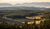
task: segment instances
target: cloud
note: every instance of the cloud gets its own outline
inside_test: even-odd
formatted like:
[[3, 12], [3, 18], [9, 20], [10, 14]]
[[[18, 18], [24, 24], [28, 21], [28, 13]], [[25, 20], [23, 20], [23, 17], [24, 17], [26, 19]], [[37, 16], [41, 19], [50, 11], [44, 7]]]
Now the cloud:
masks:
[[13, 4], [20, 3], [29, 3], [33, 1], [31, 0], [0, 0], [0, 3], [9, 3]]
[[20, 3], [26, 3], [37, 2], [50, 2], [50, 0], [0, 0], [0, 3], [9, 3], [13, 4]]

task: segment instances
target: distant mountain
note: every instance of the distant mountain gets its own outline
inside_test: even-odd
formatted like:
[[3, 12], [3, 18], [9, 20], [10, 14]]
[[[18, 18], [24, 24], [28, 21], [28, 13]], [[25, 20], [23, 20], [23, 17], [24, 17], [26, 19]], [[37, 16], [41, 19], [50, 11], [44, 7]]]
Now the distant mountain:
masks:
[[13, 6], [9, 3], [0, 3], [0, 7], [10, 7]]
[[44, 8], [34, 7], [0, 7], [0, 14], [8, 14], [9, 12], [9, 15], [23, 15], [21, 16], [25, 15], [29, 15], [30, 13], [42, 11], [42, 8], [44, 10], [48, 8]]
[[36, 7], [28, 7], [20, 6], [18, 7], [0, 7], [0, 10], [44, 10], [48, 8], [44, 8]]
[[46, 8], [50, 8], [50, 2], [33, 2], [31, 3], [26, 3], [20, 4], [20, 3], [13, 5], [9, 3], [0, 3], [0, 7], [12, 7], [10, 6], [15, 7], [21, 6], [28, 7], [38, 7], [42, 8], [40, 7]]
[[48, 8], [42, 11], [46, 11], [50, 12], [50, 8]]
[[16, 6], [20, 6], [31, 7], [39, 7], [50, 8], [50, 2], [34, 2], [30, 3], [26, 3], [20, 4], [16, 4]]
[[[50, 8], [50, 2], [31, 2], [33, 3], [29, 3], [17, 4], [13, 6], [11, 4], [7, 3], [0, 3], [0, 10], [8, 10], [6, 11], [2, 11], [5, 12], [6, 12], [9, 10], [26, 10], [30, 11], [28, 10], [40, 11], [45, 11], [49, 8], [45, 8], [49, 6]], [[49, 10], [48, 9], [48, 11], [49, 11]]]
[[12, 5], [9, 3], [0, 3], [0, 5]]
[[[50, 9], [48, 8], [42, 8], [30, 7], [4, 7], [1, 9], [0, 7], [0, 15], [4, 15], [4, 14], [8, 15], [6, 14], [11, 15], [22, 15], [20, 16], [28, 15], [32, 13], [44, 11], [46, 11], [50, 12]], [[42, 11], [42, 9], [43, 9], [43, 10]]]

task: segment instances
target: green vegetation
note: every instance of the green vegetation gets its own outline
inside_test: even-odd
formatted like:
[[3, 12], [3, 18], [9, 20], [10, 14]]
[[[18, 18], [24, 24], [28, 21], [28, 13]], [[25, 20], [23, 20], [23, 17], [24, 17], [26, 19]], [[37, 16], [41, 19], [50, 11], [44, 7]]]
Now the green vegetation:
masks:
[[[20, 25], [22, 26], [15, 24], [14, 25], [2, 23], [0, 25], [0, 29], [40, 29], [38, 28], [43, 29], [50, 29], [50, 12], [45, 11], [41, 11], [37, 12], [33, 12], [32, 14], [37, 14], [41, 15], [39, 14], [44, 15], [45, 20], [42, 27], [41, 23], [39, 28], [38, 25], [32, 24], [27, 24], [27, 22], [24, 23], [26, 24]], [[32, 16], [30, 15], [21, 14], [22, 17], [22, 15], [27, 16]], [[8, 16], [10, 15], [7, 16], [10, 17], [15, 18], [13, 16], [15, 15], [10, 16], [12, 15]], [[17, 21], [21, 19], [17, 18], [16, 18]], [[10, 14], [11, 14], [11, 13], [10, 12]], [[19, 13], [18, 12], [18, 14], [19, 14]], [[27, 14], [27, 13], [26, 12], [26, 14]], [[1, 17], [0, 16], [0, 18], [1, 18]]]
[[[0, 29], [38, 29], [37, 26], [36, 26], [33, 24], [27, 24], [27, 22], [24, 22], [26, 23], [20, 26], [20, 25], [13, 24], [15, 25], [7, 24], [3, 24], [5, 23], [0, 24]], [[39, 28], [43, 29], [42, 28], [46, 29], [50, 29], [50, 20], [46, 20], [44, 23], [44, 25]]]

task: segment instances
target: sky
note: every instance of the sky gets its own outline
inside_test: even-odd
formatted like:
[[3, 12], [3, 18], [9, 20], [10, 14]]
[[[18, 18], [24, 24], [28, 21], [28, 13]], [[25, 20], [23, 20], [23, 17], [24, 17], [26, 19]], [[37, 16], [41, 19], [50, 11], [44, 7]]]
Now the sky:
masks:
[[[32, 2], [50, 2], [50, 0], [0, 0], [0, 3], [9, 3], [12, 4], [14, 6], [15, 4], [32, 3]], [[42, 7], [43, 6], [43, 7], [45, 6], [45, 7], [47, 7], [47, 8], [49, 7], [50, 8], [50, 3], [49, 4], [48, 3], [44, 3], [44, 4], [42, 3], [42, 4], [39, 4], [37, 3], [34, 6], [37, 6], [37, 7]], [[33, 6], [32, 4], [31, 6]], [[30, 6], [30, 5], [29, 5]]]
[[50, 2], [50, 0], [0, 0], [0, 3], [8, 3], [13, 4], [13, 5], [17, 3], [22, 3], [20, 4], [25, 3], [37, 2]]

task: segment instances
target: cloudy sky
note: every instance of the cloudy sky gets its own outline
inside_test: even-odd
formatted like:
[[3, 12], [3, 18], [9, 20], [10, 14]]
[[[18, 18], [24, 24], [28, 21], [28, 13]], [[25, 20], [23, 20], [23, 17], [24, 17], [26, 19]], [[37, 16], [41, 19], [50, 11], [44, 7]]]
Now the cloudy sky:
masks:
[[[9, 3], [13, 5], [18, 4], [28, 3], [37, 2], [50, 2], [50, 0], [0, 0], [0, 3]], [[35, 5], [30, 4], [32, 5], [25, 5], [28, 6], [32, 6], [41, 7], [45, 7], [50, 8], [50, 3], [32, 3]]]
[[50, 0], [0, 0], [0, 3], [9, 3], [13, 4], [20, 3], [26, 3], [37, 2], [50, 2]]

